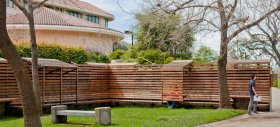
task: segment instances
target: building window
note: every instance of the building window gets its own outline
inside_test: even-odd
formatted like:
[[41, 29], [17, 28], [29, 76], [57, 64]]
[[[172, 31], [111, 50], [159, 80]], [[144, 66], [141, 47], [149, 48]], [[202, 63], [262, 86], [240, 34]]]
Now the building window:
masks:
[[93, 16], [91, 16], [87, 15], [86, 18], [87, 21], [94, 22], [94, 20]]
[[105, 27], [108, 27], [108, 23], [109, 23], [108, 19], [105, 19]]
[[87, 15], [86, 18], [87, 21], [93, 22], [99, 24], [99, 17], [95, 16], [93, 16]]
[[99, 24], [99, 17], [95, 16], [94, 15], [95, 23]]
[[68, 14], [72, 16], [74, 16], [80, 18], [81, 18], [81, 14], [77, 12], [72, 11], [68, 11]]
[[14, 8], [14, 5], [12, 1], [10, 0], [6, 0], [6, 7], [9, 7]]

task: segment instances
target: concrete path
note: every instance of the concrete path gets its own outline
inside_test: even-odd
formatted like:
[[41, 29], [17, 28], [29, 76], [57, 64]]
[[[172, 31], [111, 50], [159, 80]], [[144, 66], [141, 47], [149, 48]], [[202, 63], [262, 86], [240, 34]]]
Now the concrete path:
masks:
[[247, 115], [247, 114], [232, 118], [232, 119], [221, 121], [202, 126], [205, 127], [276, 127], [280, 126], [280, 89], [274, 88], [272, 88], [272, 111], [270, 112], [260, 112], [259, 114], [251, 116]]

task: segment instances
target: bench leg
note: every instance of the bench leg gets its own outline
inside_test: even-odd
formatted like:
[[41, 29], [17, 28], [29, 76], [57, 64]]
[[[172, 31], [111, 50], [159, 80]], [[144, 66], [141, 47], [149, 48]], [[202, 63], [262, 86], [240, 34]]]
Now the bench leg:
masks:
[[67, 110], [67, 106], [65, 105], [61, 105], [57, 106], [52, 106], [51, 109], [51, 117], [52, 123], [67, 123], [67, 116], [61, 116], [57, 115], [57, 111], [63, 110]]
[[109, 107], [102, 107], [100, 108], [95, 108], [96, 122], [98, 125], [111, 125], [111, 108]]

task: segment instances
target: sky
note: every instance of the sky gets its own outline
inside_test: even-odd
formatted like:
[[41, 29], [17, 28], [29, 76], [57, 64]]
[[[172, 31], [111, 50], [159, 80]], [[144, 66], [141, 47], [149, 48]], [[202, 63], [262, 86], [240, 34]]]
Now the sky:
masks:
[[[140, 4], [141, 0], [118, 0], [119, 4], [118, 6], [117, 0], [82, 0], [88, 2], [98, 7], [115, 16], [115, 18], [113, 21], [109, 22], [109, 27], [117, 30], [123, 32], [127, 30], [132, 30], [136, 25], [136, 21], [134, 18], [133, 14], [128, 14], [134, 12], [135, 12], [141, 8]], [[197, 49], [201, 46], [199, 45], [205, 45], [213, 49], [218, 53], [219, 49], [219, 34], [215, 33], [209, 33], [205, 35], [195, 35], [196, 39], [194, 47]], [[131, 43], [131, 35], [126, 35], [124, 41]], [[124, 10], [125, 12], [122, 11]]]

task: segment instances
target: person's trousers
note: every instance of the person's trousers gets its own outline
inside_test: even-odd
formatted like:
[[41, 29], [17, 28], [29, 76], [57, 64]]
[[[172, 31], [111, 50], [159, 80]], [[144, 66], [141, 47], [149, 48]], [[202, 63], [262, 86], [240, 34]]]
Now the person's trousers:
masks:
[[174, 108], [175, 104], [175, 101], [167, 101], [167, 107], [170, 108]]
[[257, 106], [258, 102], [254, 101], [254, 96], [251, 96], [250, 94], [250, 99], [248, 109], [248, 113], [251, 113], [252, 111], [255, 112], [257, 111]]

